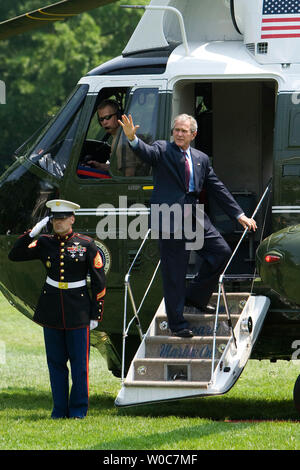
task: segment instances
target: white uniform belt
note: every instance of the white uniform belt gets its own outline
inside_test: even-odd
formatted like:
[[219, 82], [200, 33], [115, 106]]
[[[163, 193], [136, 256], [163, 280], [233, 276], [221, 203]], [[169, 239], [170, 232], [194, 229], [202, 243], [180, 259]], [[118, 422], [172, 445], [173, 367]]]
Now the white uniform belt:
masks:
[[49, 277], [46, 278], [46, 283], [54, 287], [61, 289], [67, 289], [78, 288], [86, 285], [86, 280], [84, 280], [73, 282], [60, 282], [53, 280]]

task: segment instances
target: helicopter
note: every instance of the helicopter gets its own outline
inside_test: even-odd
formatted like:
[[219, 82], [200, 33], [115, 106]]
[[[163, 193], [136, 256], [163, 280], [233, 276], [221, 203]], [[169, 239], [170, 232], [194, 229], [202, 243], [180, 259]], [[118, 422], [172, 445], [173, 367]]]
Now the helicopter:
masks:
[[[1, 254], [0, 287], [3, 295], [22, 313], [31, 319], [42, 284], [43, 272], [39, 264], [23, 263], [17, 266], [6, 258], [16, 237], [48, 214], [45, 204], [49, 199], [60, 198], [77, 202], [81, 207], [76, 213], [76, 230], [94, 238], [104, 261], [107, 278], [106, 315], [98, 328], [91, 333], [91, 342], [106, 358], [108, 369], [122, 380], [122, 388], [115, 402], [120, 406], [182, 398], [226, 393], [236, 382], [249, 359], [290, 360], [299, 356], [300, 334], [300, 297], [295, 280], [299, 270], [298, 250], [300, 202], [299, 196], [300, 140], [298, 131], [300, 102], [299, 44], [300, 40], [300, 7], [297, 1], [273, 0], [153, 0], [146, 6], [135, 6], [146, 10], [121, 55], [97, 67], [81, 78], [57, 115], [16, 151], [16, 160], [0, 179], [0, 238]], [[216, 173], [229, 189], [247, 215], [255, 214], [259, 229], [254, 233], [242, 232], [203, 191], [203, 204], [213, 223], [233, 250], [233, 256], [222, 277], [214, 301], [222, 324], [194, 325], [203, 332], [201, 346], [169, 341], [164, 313], [157, 244], [148, 231], [129, 237], [129, 225], [136, 227], [149, 212], [153, 181], [150, 167], [141, 166], [129, 175], [122, 163], [127, 143], [120, 129], [113, 150], [109, 156], [106, 151], [109, 140], [97, 117], [97, 106], [107, 98], [118, 102], [119, 115], [129, 113], [140, 126], [137, 135], [147, 142], [170, 138], [172, 118], [181, 113], [194, 115], [199, 127], [194, 146], [207, 154]], [[63, 1], [0, 24], [0, 39], [38, 27], [46, 17], [54, 21], [113, 1]], [[84, 176], [82, 170], [86, 155], [93, 156], [103, 163], [109, 161], [109, 174], [98, 172]], [[193, 371], [193, 362], [212, 369], [205, 381]], [[197, 264], [191, 252], [187, 282], [194, 282]], [[157, 361], [147, 358], [147, 344], [158, 344]], [[294, 404], [300, 410], [300, 375], [294, 386]], [[147, 374], [160, 363], [159, 378], [147, 379]], [[10, 197], [13, 192], [19, 204], [16, 208]], [[219, 339], [217, 333], [219, 326], [225, 332]], [[236, 326], [232, 326], [232, 316], [238, 316]], [[129, 310], [131, 317], [128, 327], [125, 320]], [[153, 324], [154, 313], [158, 319], [158, 327]]]

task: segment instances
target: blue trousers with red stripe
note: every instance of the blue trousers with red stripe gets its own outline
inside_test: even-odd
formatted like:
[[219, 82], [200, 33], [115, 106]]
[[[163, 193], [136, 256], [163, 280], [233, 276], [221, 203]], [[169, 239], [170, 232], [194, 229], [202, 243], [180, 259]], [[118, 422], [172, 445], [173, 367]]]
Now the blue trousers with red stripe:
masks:
[[[89, 386], [89, 380], [88, 376], [89, 370], [89, 352], [90, 346], [89, 335], [90, 337], [89, 327], [70, 330], [62, 330], [44, 327], [44, 337], [53, 401], [54, 406], [51, 417], [54, 418], [74, 417], [83, 418], [86, 416], [88, 408]], [[69, 369], [67, 365], [68, 360], [70, 364], [72, 380], [72, 386], [69, 394]]]

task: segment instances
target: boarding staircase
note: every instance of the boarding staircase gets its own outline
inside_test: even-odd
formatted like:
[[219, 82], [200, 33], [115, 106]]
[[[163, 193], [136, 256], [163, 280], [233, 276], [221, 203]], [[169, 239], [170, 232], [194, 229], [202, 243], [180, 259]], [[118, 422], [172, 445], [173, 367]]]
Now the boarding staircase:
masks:
[[[253, 294], [249, 292], [226, 292], [226, 282], [230, 276], [226, 275], [227, 270], [238, 249], [241, 242], [247, 231], [246, 228], [219, 280], [218, 290], [210, 300], [210, 304], [216, 308], [216, 314], [207, 314], [194, 307], [185, 307], [184, 316], [188, 321], [194, 334], [193, 338], [183, 338], [171, 336], [165, 311], [164, 299], [163, 298], [146, 333], [142, 332], [139, 316], [141, 308], [158, 269], [158, 264], [140, 305], [136, 308], [130, 282], [130, 269], [125, 280], [125, 290], [122, 373], [122, 387], [115, 401], [116, 406], [127, 406], [182, 398], [224, 394], [236, 383], [249, 358], [262, 326], [271, 301], [267, 297]], [[141, 343], [132, 361], [126, 376], [124, 368], [126, 351], [126, 339], [132, 323], [136, 323], [141, 339]], [[128, 296], [131, 301], [134, 313], [133, 317], [127, 324], [127, 304]], [[135, 258], [137, 258], [149, 234], [148, 232]]]
[[[248, 360], [262, 325], [270, 303], [269, 298], [262, 296], [254, 296], [249, 293], [229, 293], [227, 297], [227, 307], [230, 313], [230, 322], [225, 312], [226, 308], [223, 299], [219, 304], [219, 314], [216, 322], [216, 315], [206, 314], [192, 307], [185, 307], [184, 316], [189, 322], [194, 335], [192, 338], [182, 338], [171, 336], [167, 321], [163, 299], [150, 325], [132, 362], [116, 401], [116, 406], [123, 406], [197, 396], [217, 395], [226, 393], [238, 379]], [[210, 304], [217, 306], [218, 294], [213, 294]]]

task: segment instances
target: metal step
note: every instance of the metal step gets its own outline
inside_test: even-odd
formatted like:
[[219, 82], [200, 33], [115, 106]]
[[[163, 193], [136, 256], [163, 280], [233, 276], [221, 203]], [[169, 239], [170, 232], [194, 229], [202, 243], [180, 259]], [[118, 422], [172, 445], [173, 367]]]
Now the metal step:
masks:
[[[213, 334], [215, 322], [215, 314], [205, 314], [185, 313], [184, 315], [185, 319], [189, 322], [191, 330], [195, 336], [212, 336]], [[155, 330], [154, 332], [156, 336], [170, 336], [170, 331], [168, 325], [167, 316], [164, 314], [160, 314], [155, 317]], [[219, 320], [217, 328], [217, 336], [230, 336], [230, 329], [228, 323], [227, 315], [221, 314], [219, 316]], [[237, 322], [240, 315], [238, 314], [232, 314], [231, 319], [234, 327]]]
[[[168, 337], [156, 336], [145, 337], [145, 358], [158, 358], [165, 359], [176, 358], [199, 359], [212, 359], [213, 336], [195, 336], [191, 338], [185, 338], [166, 336]], [[219, 336], [216, 341], [217, 347], [216, 354], [216, 358], [221, 357], [229, 338], [228, 336]]]
[[207, 389], [209, 384], [209, 382], [199, 382], [175, 381], [135, 381], [137, 380], [133, 381], [126, 380], [125, 382], [125, 386], [130, 387], [156, 387], [160, 388], [163, 387], [186, 388]]
[[[250, 295], [250, 292], [230, 292], [232, 293], [227, 293], [226, 298], [228, 307], [230, 314], [240, 314], [242, 311]], [[209, 303], [215, 307], [217, 304], [218, 294], [214, 293], [211, 298]], [[219, 313], [225, 313], [225, 307], [224, 302], [221, 296], [220, 302], [220, 306]], [[189, 313], [186, 309], [191, 308], [186, 306], [185, 311]]]
[[161, 383], [162, 382], [183, 382], [187, 384], [205, 382], [206, 384], [210, 380], [211, 370], [211, 359], [185, 359], [144, 358], [134, 360], [134, 380], [143, 383], [147, 381], [153, 385], [153, 381]]

